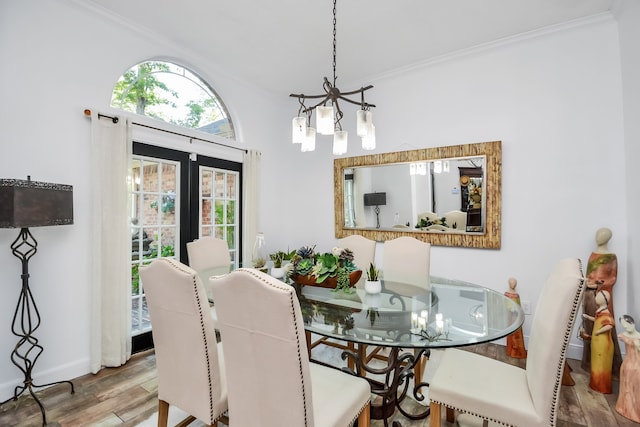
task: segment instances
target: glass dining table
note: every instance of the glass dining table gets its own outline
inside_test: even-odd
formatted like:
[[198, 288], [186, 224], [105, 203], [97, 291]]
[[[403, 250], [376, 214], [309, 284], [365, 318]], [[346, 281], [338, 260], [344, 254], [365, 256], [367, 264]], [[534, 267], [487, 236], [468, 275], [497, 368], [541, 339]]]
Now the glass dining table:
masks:
[[[371, 418], [387, 421], [397, 410], [409, 419], [421, 419], [429, 416], [429, 406], [422, 389], [429, 386], [422, 378], [421, 359], [430, 355], [431, 350], [466, 346], [498, 340], [516, 331], [525, 320], [521, 306], [503, 294], [482, 286], [458, 280], [431, 276], [427, 282], [419, 285], [382, 280], [382, 291], [377, 294], [368, 294], [360, 286], [351, 288], [351, 292], [339, 291], [329, 288], [289, 283], [296, 288], [309, 344], [312, 334], [353, 343], [352, 350], [342, 350], [341, 358], [349, 360], [354, 368], [338, 368], [365, 377], [371, 385], [372, 393], [381, 398], [372, 400]], [[221, 267], [198, 272], [206, 285], [210, 276], [229, 273], [229, 268]], [[371, 358], [371, 348], [383, 347], [388, 354], [383, 358]], [[403, 403], [408, 396], [423, 405], [413, 405], [413, 411], [406, 409]], [[311, 358], [315, 363], [327, 363]], [[423, 408], [416, 412], [415, 406]]]
[[[372, 392], [382, 398], [372, 402], [371, 419], [384, 419], [387, 426], [387, 420], [397, 409], [406, 417], [412, 419], [426, 418], [430, 412], [422, 390], [429, 385], [421, 377], [419, 367], [422, 356], [429, 356], [431, 350], [465, 346], [492, 341], [505, 337], [518, 329], [523, 324], [524, 316], [521, 306], [503, 294], [485, 287], [461, 281], [431, 276], [428, 284], [419, 286], [403, 283], [382, 281], [382, 291], [378, 294], [368, 294], [362, 289], [353, 287], [351, 293], [321, 287], [296, 285], [308, 341], [312, 334], [354, 343], [353, 350], [343, 350], [342, 358], [351, 360], [356, 367], [351, 372], [365, 377], [371, 384]], [[389, 351], [385, 363], [373, 362], [366, 351], [376, 347], [383, 347]], [[412, 413], [403, 407], [403, 401], [409, 396], [427, 406], [415, 405], [425, 409]]]

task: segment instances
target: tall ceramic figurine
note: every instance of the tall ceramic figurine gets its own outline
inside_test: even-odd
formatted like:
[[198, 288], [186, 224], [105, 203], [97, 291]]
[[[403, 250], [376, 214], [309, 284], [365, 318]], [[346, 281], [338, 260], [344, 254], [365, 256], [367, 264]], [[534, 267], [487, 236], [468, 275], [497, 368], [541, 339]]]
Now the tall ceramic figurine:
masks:
[[[522, 329], [521, 327], [507, 337], [506, 352], [508, 356], [516, 358], [526, 358], [527, 354], [525, 347]], [[520, 304], [520, 297], [516, 290], [517, 282], [515, 278], [510, 278], [508, 281], [509, 287], [509, 291], [505, 292], [505, 296], [513, 300], [518, 304]]]
[[605, 290], [598, 290], [596, 294], [595, 301], [598, 307], [596, 310], [595, 318], [589, 319], [594, 322], [593, 331], [591, 338], [591, 356], [590, 381], [589, 386], [594, 390], [607, 394], [612, 393], [612, 368], [614, 348], [612, 330], [614, 327], [615, 321], [608, 308], [610, 297], [609, 293]]
[[[582, 366], [583, 370], [590, 371], [591, 355], [591, 337], [593, 329], [593, 320], [597, 307], [595, 299], [597, 290], [606, 290], [609, 296], [608, 311], [615, 320], [613, 305], [613, 287], [617, 279], [617, 256], [608, 250], [608, 243], [612, 236], [611, 230], [607, 228], [599, 228], [595, 235], [597, 248], [590, 256], [587, 266], [586, 279], [586, 289], [583, 296], [583, 323], [579, 334], [584, 339]], [[622, 359], [618, 342], [614, 339], [614, 357], [612, 371], [614, 376], [618, 375]], [[612, 335], [616, 336], [614, 323]]]
[[618, 399], [615, 408], [621, 415], [634, 421], [640, 423], [640, 333], [635, 328], [635, 323], [633, 318], [629, 315], [625, 315], [619, 320], [624, 330], [618, 337], [625, 345], [626, 355], [620, 370], [620, 387]]

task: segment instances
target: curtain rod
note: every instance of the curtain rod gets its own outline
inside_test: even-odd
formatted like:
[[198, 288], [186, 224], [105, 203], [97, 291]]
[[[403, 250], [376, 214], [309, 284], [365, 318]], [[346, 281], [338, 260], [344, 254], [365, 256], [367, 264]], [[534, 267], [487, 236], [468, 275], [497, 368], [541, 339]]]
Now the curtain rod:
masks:
[[[228, 148], [242, 151], [246, 153], [249, 151], [246, 149], [240, 148], [217, 142], [200, 138], [187, 135], [177, 132], [163, 129], [140, 123], [132, 122], [132, 124], [138, 126], [147, 128], [188, 138], [191, 140], [197, 140], [221, 146]], [[114, 124], [119, 122], [119, 118], [115, 116], [111, 116], [100, 113], [98, 113], [98, 118], [104, 118], [111, 119]], [[85, 109], [84, 114], [90, 118], [91, 113], [91, 109]]]

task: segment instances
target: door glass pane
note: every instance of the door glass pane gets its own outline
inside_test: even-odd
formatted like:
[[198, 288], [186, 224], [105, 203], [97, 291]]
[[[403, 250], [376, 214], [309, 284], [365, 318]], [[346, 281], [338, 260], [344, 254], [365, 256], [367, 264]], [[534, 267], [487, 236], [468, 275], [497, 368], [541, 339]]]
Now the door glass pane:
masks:
[[[140, 192], [141, 178], [140, 174], [141, 172], [141, 161], [138, 159], [132, 159], [132, 171], [129, 190], [132, 192]], [[134, 206], [136, 205], [131, 205]]]
[[227, 208], [226, 212], [227, 216], [227, 221], [230, 225], [235, 223], [235, 216], [236, 212], [235, 209], [236, 209], [234, 200], [229, 200], [227, 203]]
[[215, 194], [216, 198], [222, 198], [224, 197], [225, 189], [224, 185], [225, 179], [225, 173], [223, 172], [216, 172], [215, 175]]
[[201, 192], [202, 196], [210, 198], [212, 196], [212, 192], [213, 172], [210, 170], [201, 170]]
[[236, 237], [236, 227], [234, 226], [228, 226], [227, 229], [227, 234], [226, 239], [230, 247], [236, 247], [235, 239]]
[[177, 165], [173, 164], [162, 164], [162, 173], [161, 188], [164, 193], [171, 193], [176, 194], [176, 173]]
[[211, 199], [204, 199], [203, 197], [202, 201], [202, 205], [201, 220], [203, 225], [211, 225], [212, 223], [213, 212], [212, 210]]
[[156, 162], [149, 161], [144, 163], [141, 178], [143, 186], [143, 191], [148, 192], [158, 192], [158, 184], [160, 176], [158, 168], [159, 164]]
[[223, 207], [224, 209], [224, 201], [222, 200], [216, 200], [215, 203], [215, 224], [224, 224], [224, 212]]

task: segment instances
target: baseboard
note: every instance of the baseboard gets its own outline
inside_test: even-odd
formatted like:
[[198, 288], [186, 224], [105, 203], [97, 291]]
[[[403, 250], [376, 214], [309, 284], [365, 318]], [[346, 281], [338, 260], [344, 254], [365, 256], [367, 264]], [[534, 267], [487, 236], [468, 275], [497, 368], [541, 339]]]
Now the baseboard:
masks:
[[[66, 381], [74, 379], [90, 372], [89, 363], [89, 359], [75, 361], [68, 364], [58, 366], [53, 369], [42, 371], [36, 371], [33, 375], [33, 381], [35, 385], [42, 384], [47, 384], [59, 381]], [[17, 376], [13, 379], [0, 385], [0, 403], [13, 397], [16, 386], [21, 386], [24, 382], [24, 376]], [[22, 373], [18, 368], [14, 366], [17, 375]], [[37, 392], [45, 388], [33, 388]]]
[[583, 357], [583, 345], [570, 343], [567, 349], [567, 358], [572, 359], [580, 360], [581, 361]]
[[[583, 354], [583, 346], [581, 343], [575, 344], [577, 343], [569, 343], [567, 351], [566, 357], [570, 359], [582, 360]], [[495, 344], [503, 346], [506, 346], [506, 338], [494, 341]], [[525, 347], [528, 348], [528, 336], [524, 336], [525, 343]]]

